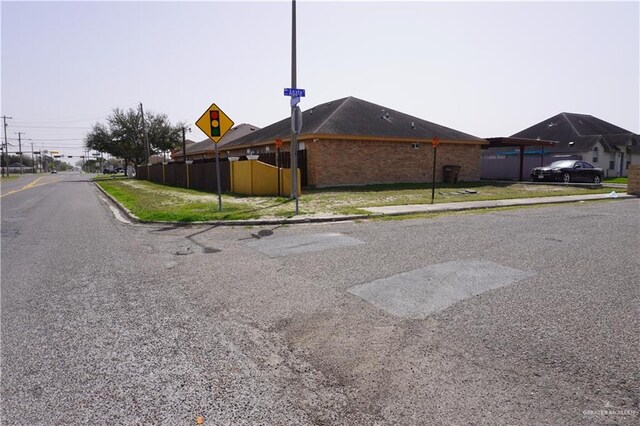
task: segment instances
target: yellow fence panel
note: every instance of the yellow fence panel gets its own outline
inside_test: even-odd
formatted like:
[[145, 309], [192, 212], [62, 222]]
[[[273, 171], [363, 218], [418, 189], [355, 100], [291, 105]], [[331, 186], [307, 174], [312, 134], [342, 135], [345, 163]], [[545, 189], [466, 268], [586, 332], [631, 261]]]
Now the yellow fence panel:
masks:
[[[231, 192], [249, 195], [278, 195], [278, 168], [274, 166], [254, 160], [249, 160], [245, 161], [231, 161]], [[280, 194], [286, 196], [290, 194], [290, 169], [280, 168]], [[301, 193], [300, 169], [297, 170], [298, 193]]]

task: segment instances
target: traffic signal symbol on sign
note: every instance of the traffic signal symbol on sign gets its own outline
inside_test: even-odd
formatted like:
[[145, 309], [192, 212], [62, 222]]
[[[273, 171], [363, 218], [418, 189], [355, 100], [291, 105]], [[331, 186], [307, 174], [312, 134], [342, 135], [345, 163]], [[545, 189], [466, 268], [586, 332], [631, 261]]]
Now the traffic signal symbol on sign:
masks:
[[209, 111], [211, 123], [211, 136], [220, 136], [220, 116], [219, 111], [215, 110], [210, 110], [212, 111]]
[[233, 127], [234, 123], [216, 104], [212, 104], [196, 122], [197, 127], [204, 132], [211, 139], [217, 144], [225, 134], [225, 133]]

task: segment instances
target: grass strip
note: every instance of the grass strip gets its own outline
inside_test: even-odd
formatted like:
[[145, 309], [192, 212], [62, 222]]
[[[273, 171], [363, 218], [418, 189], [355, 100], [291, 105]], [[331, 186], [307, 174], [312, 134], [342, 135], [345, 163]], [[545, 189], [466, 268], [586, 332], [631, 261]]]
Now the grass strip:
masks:
[[[293, 217], [295, 204], [286, 197], [250, 196], [238, 194], [222, 194], [223, 211], [219, 213], [217, 194], [156, 184], [142, 180], [110, 177], [94, 181], [143, 221], [167, 221], [184, 222], [226, 220], [237, 220]], [[347, 214], [368, 215], [372, 214], [360, 209], [367, 207], [419, 204], [431, 204], [431, 185], [427, 183], [376, 185], [316, 189], [305, 189], [299, 199], [299, 215], [324, 214], [328, 215]], [[435, 203], [494, 200], [553, 196], [609, 193], [612, 189], [599, 187], [579, 187], [561, 184], [549, 185], [518, 183], [463, 182], [455, 184], [436, 184]]]
[[[151, 183], [145, 181], [117, 180], [97, 180], [96, 183], [133, 213], [143, 222], [164, 221], [181, 222], [213, 221], [218, 220], [242, 220], [259, 218], [263, 215], [261, 208], [249, 203], [234, 202], [232, 196], [223, 195], [223, 211], [218, 211], [218, 204], [217, 195], [186, 189], [168, 187]], [[293, 210], [289, 211], [282, 211], [278, 213], [284, 216], [293, 214]]]

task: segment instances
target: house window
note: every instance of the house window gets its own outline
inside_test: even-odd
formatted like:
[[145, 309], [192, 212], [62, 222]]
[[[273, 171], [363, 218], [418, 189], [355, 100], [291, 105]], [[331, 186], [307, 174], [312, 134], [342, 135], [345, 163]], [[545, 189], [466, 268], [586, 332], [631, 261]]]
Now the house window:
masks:
[[609, 164], [609, 169], [613, 170], [615, 167], [615, 161], [613, 160], [611, 160]]
[[412, 143], [412, 148], [415, 149], [419, 149], [420, 147], [421, 146], [417, 143]]
[[597, 146], [593, 148], [593, 155], [592, 162], [597, 163], [598, 161], [598, 148]]

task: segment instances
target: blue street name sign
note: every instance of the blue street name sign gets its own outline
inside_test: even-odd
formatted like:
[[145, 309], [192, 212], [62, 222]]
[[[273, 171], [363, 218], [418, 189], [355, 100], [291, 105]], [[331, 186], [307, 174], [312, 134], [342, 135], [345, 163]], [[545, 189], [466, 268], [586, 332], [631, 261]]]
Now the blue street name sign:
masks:
[[305, 89], [289, 88], [285, 88], [284, 91], [284, 96], [299, 97], [305, 97]]

